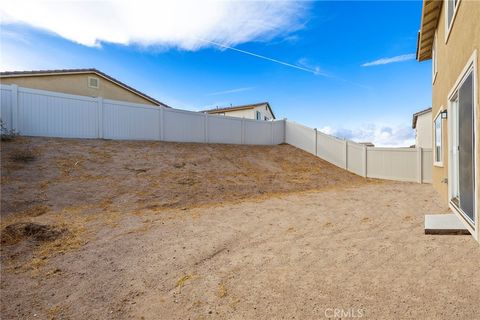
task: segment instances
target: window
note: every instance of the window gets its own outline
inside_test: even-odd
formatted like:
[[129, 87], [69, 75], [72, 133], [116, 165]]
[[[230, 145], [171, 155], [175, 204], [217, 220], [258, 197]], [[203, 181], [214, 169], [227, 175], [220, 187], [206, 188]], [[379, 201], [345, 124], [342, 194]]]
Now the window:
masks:
[[437, 43], [437, 33], [435, 32], [433, 40], [432, 49], [432, 83], [434, 83], [436, 78], [437, 72], [437, 49], [436, 51]]
[[446, 36], [445, 41], [449, 40], [448, 39], [453, 22], [460, 0], [447, 0], [445, 1], [446, 9]]
[[261, 112], [260, 111], [256, 111], [256, 120], [261, 120], [262, 118]]
[[439, 112], [439, 113], [435, 119], [434, 124], [434, 165], [439, 166], [443, 166], [442, 145], [442, 119], [441, 112]]
[[94, 88], [98, 89], [99, 87], [99, 79], [95, 77], [88, 77], [88, 87], [93, 88]]

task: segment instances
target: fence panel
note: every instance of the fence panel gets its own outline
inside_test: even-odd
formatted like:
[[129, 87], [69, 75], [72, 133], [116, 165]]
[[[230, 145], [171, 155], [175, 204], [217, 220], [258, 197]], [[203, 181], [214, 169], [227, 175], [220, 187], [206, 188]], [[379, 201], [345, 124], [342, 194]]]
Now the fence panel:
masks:
[[323, 133], [321, 132], [317, 132], [317, 155], [323, 159], [336, 165], [345, 169], [346, 165], [346, 141]]
[[163, 108], [163, 125], [164, 139], [165, 141], [188, 142], [206, 142], [205, 121], [205, 115], [203, 114], [190, 112], [181, 110]]
[[377, 148], [367, 147], [367, 173], [368, 177], [403, 181], [417, 181], [418, 174], [417, 161], [417, 150], [413, 148]]
[[160, 109], [155, 107], [147, 107], [143, 105], [122, 102], [110, 100], [104, 100], [103, 105], [103, 137], [109, 139], [153, 140], [159, 140], [160, 135], [159, 118]]
[[281, 120], [279, 121], [273, 121], [273, 145], [285, 143], [285, 125], [286, 121], [285, 120]]
[[285, 132], [286, 130], [285, 138], [285, 142], [310, 153], [315, 154], [315, 131], [310, 128], [290, 121], [286, 121], [285, 126]]
[[242, 119], [238, 118], [222, 116], [212, 116], [210, 115], [207, 117], [208, 121], [207, 125], [208, 139], [208, 143], [217, 143], [238, 144], [242, 144]]
[[12, 91], [10, 87], [4, 86], [2, 85], [0, 93], [0, 116], [6, 129], [10, 130], [11, 128], [12, 130], [12, 96], [11, 91]]
[[93, 138], [97, 137], [98, 120], [98, 112], [96, 99], [71, 95], [54, 93], [32, 89], [18, 88], [18, 127], [16, 128], [22, 135], [56, 137], [75, 138]]
[[273, 144], [272, 142], [273, 126], [273, 122], [269, 121], [258, 121], [254, 120], [244, 119], [244, 126], [245, 124], [244, 133], [244, 144], [261, 145], [269, 145]]
[[422, 182], [425, 183], [432, 183], [432, 178], [433, 160], [433, 156], [432, 149], [428, 148], [428, 149], [423, 148], [425, 149], [422, 149]]
[[365, 172], [365, 146], [348, 140], [347, 149], [347, 158], [348, 170], [354, 173], [359, 175], [364, 176]]

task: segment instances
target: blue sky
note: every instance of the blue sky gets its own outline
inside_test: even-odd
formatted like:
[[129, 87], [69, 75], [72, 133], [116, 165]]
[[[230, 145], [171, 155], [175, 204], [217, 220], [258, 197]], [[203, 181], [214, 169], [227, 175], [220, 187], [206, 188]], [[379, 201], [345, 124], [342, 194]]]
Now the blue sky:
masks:
[[269, 101], [277, 117], [290, 119], [335, 135], [356, 140], [367, 140], [383, 146], [407, 146], [414, 143], [414, 134], [411, 127], [411, 115], [431, 104], [431, 63], [417, 63], [414, 58], [421, 11], [421, 1], [385, 2], [342, 1], [292, 2], [183, 2], [179, 5], [173, 2], [142, 10], [123, 4], [104, 2], [99, 6], [65, 3], [61, 5], [38, 1], [25, 4], [20, 1], [5, 1], [0, 11], [2, 20], [0, 36], [1, 70], [23, 70], [94, 67], [176, 108], [199, 110], [212, 107]]

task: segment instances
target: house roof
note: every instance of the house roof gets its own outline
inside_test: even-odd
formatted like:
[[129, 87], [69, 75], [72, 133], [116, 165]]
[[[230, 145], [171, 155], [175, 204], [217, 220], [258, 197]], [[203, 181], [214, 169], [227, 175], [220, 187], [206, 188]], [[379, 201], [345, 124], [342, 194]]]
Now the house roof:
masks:
[[200, 111], [202, 112], [211, 114], [220, 113], [231, 111], [253, 109], [257, 107], [267, 106], [272, 115], [274, 119], [276, 119], [274, 114], [269, 103], [267, 102], [260, 102], [260, 103], [241, 105], [237, 106], [221, 107]]
[[57, 75], [74, 74], [88, 74], [93, 73], [99, 76], [116, 84], [121, 87], [157, 105], [166, 107], [170, 108], [169, 106], [157, 100], [114, 78], [94, 68], [87, 68], [83, 69], [68, 69], [46, 70], [19, 71], [0, 72], [0, 78], [7, 77], [41, 76]]
[[414, 114], [413, 113], [412, 124], [412, 128], [415, 129], [416, 127], [416, 123], [419, 116], [429, 113], [432, 111], [432, 107], [425, 109]]
[[431, 59], [432, 55], [432, 49], [434, 37], [441, 11], [443, 0], [423, 0], [421, 22], [421, 27], [418, 33], [417, 44], [417, 50], [416, 55], [418, 61], [422, 61], [426, 60]]

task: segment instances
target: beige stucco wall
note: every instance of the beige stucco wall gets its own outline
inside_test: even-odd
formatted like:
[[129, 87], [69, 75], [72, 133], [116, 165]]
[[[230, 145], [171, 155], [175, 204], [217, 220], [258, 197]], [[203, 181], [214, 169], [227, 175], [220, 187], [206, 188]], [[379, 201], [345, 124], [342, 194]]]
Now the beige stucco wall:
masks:
[[256, 111], [260, 111], [262, 115], [262, 119], [263, 120], [266, 115], [270, 120], [274, 118], [273, 117], [268, 107], [264, 106], [259, 106], [252, 109], [236, 110], [226, 111], [219, 113], [215, 113], [213, 114], [219, 115], [223, 115], [227, 116], [243, 118], [250, 119], [256, 119]]
[[[461, 76], [462, 71], [475, 50], [477, 50], [477, 69], [474, 81], [477, 92], [475, 109], [476, 115], [476, 132], [480, 132], [479, 87], [479, 72], [478, 67], [480, 64], [479, 59], [480, 51], [480, 25], [479, 21], [480, 13], [480, 1], [469, 1], [461, 0], [456, 15], [447, 43], [445, 43], [446, 36], [445, 31], [445, 7], [443, 3], [437, 30], [437, 67], [438, 71], [433, 85], [432, 100], [432, 113], [434, 118], [440, 109], [446, 109], [448, 105], [448, 96], [458, 78]], [[448, 175], [448, 134], [447, 121], [443, 121], [443, 167], [433, 167], [433, 186], [441, 195], [446, 206], [448, 203], [448, 188], [447, 184], [442, 182]], [[477, 168], [476, 169], [476, 180], [477, 186], [480, 184], [480, 169], [478, 165], [480, 162], [480, 139], [477, 134], [475, 148]], [[478, 186], [476, 197], [477, 207], [480, 197], [480, 189]], [[477, 238], [480, 238], [480, 231], [477, 227]]]
[[416, 136], [416, 142], [414, 146], [424, 148], [432, 148], [432, 113], [428, 112], [417, 117], [415, 132]]
[[[109, 99], [154, 105], [155, 104], [110, 81], [95, 74], [89, 74], [44, 75], [21, 77], [5, 77], [0, 78], [0, 83], [5, 84], [17, 84], [18, 86], [37, 89], [46, 90], [79, 95], [95, 97], [101, 97]], [[99, 88], [92, 88], [88, 86], [88, 76], [99, 78]]]
[[223, 115], [227, 116], [243, 118], [250, 119], [255, 119], [255, 113], [253, 109], [248, 109], [246, 110], [234, 110], [226, 112], [218, 113], [215, 114], [218, 115]]

